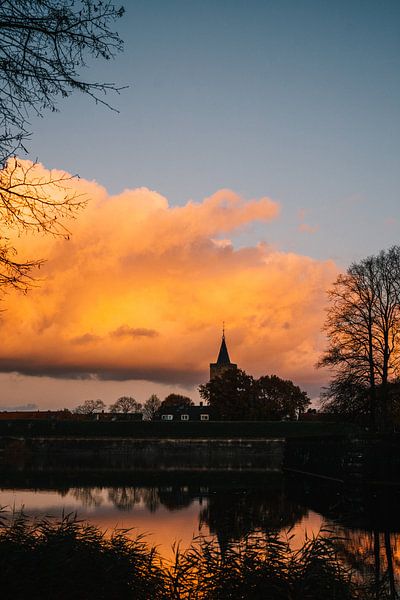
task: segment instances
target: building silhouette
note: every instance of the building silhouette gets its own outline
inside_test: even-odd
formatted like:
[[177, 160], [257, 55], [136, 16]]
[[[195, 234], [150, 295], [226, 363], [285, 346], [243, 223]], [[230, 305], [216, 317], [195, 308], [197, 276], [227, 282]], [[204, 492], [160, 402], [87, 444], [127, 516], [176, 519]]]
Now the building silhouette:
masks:
[[228, 370], [233, 369], [237, 369], [237, 364], [231, 362], [228, 351], [225, 338], [225, 332], [223, 328], [221, 345], [216, 363], [210, 363], [210, 380], [221, 375]]

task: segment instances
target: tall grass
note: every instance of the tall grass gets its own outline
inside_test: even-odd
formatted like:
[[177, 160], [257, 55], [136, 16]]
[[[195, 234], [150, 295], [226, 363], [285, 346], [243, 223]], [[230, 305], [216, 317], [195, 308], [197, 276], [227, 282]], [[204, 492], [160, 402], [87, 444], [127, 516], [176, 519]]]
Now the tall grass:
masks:
[[33, 598], [61, 600], [87, 599], [162, 598], [163, 584], [163, 575], [155, 549], [148, 547], [141, 536], [131, 539], [124, 530], [117, 530], [109, 537], [92, 525], [79, 521], [72, 515], [62, 516], [60, 520], [48, 519], [32, 520], [22, 513], [2, 519], [0, 534], [0, 593], [2, 598], [29, 599]]
[[155, 548], [148, 546], [142, 536], [132, 537], [132, 532], [117, 529], [109, 537], [92, 525], [80, 521], [73, 515], [64, 515], [58, 520], [50, 518], [32, 519], [22, 513], [9, 515], [3, 512], [0, 516], [0, 589], [2, 599], [36, 599], [79, 600], [83, 599], [186, 600], [347, 600], [372, 598], [366, 588], [353, 581], [352, 572], [344, 567], [338, 556], [335, 540], [322, 536], [306, 540], [300, 549], [291, 549], [290, 540], [283, 540], [273, 533], [250, 535], [238, 543], [227, 545], [222, 552], [216, 539], [196, 538], [189, 549], [183, 552], [176, 545], [174, 561], [165, 562]]

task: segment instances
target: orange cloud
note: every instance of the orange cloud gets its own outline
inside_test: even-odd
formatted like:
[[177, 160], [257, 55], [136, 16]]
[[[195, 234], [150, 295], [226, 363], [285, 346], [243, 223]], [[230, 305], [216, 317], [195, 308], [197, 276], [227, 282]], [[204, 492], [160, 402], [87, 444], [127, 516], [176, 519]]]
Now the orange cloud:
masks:
[[87, 207], [69, 227], [73, 233], [70, 241], [43, 236], [26, 236], [17, 241], [25, 256], [47, 258], [40, 285], [24, 296], [13, 292], [7, 295], [1, 321], [0, 371], [71, 378], [97, 377], [112, 380], [135, 379], [172, 383], [193, 384], [204, 381], [207, 376], [208, 362], [215, 361], [222, 320], [226, 322], [231, 359], [253, 374], [274, 373], [302, 382], [318, 380], [313, 367], [322, 346], [321, 328], [326, 288], [337, 274], [333, 262], [320, 262], [307, 257], [276, 251], [264, 243], [236, 250], [226, 235], [255, 221], [269, 222], [278, 216], [278, 204], [267, 198], [245, 200], [230, 190], [221, 190], [200, 202], [189, 201], [185, 206], [170, 206], [166, 198], [146, 188], [127, 190], [116, 196], [108, 196], [105, 189], [96, 183], [82, 180], [72, 183], [78, 193], [87, 193], [91, 198]]

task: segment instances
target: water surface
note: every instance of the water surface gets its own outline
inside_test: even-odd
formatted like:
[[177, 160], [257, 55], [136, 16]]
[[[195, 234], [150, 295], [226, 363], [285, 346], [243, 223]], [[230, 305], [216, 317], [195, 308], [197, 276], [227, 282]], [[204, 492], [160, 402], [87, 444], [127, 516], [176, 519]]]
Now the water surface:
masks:
[[172, 558], [172, 543], [179, 542], [185, 549], [197, 535], [215, 536], [222, 550], [230, 543], [238, 541], [248, 534], [275, 531], [291, 536], [291, 545], [300, 546], [306, 536], [317, 535], [321, 529], [330, 530], [323, 535], [340, 536], [342, 559], [356, 571], [361, 578], [384, 579], [388, 584], [400, 581], [400, 538], [399, 491], [394, 488], [389, 491], [359, 488], [355, 485], [345, 488], [324, 480], [292, 477], [277, 472], [236, 470], [215, 472], [182, 470], [130, 470], [126, 468], [94, 468], [74, 469], [53, 465], [17, 465], [0, 468], [0, 506], [23, 511], [34, 517], [73, 513], [109, 532], [116, 528], [132, 529], [132, 534], [147, 533], [149, 544], [156, 544], [164, 558]]

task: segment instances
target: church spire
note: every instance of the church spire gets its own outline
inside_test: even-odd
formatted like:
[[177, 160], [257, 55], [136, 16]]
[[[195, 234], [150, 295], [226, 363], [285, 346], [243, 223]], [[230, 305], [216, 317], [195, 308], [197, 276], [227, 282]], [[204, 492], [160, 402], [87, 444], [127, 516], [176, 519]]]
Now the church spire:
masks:
[[222, 337], [221, 344], [218, 356], [216, 363], [210, 363], [210, 380], [214, 377], [222, 375], [226, 370], [231, 369], [236, 369], [238, 365], [231, 363], [226, 343], [225, 336], [225, 324], [223, 321], [222, 333]]
[[223, 322], [222, 337], [222, 339], [218, 357], [217, 360], [217, 365], [227, 365], [231, 364], [230, 361], [229, 355], [226, 344], [225, 337], [225, 327]]

